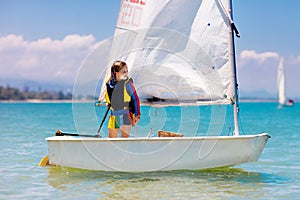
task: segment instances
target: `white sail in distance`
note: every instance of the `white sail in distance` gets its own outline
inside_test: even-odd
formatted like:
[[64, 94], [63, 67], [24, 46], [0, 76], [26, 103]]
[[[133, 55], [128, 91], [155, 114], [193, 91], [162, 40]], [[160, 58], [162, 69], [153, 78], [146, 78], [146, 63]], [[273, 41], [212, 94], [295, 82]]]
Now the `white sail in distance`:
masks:
[[[232, 73], [232, 64], [230, 54], [230, 43], [231, 31], [229, 14], [226, 9], [230, 7], [228, 0], [191, 0], [188, 2], [180, 0], [138, 0], [134, 1], [128, 0], [121, 0], [120, 9], [110, 56], [110, 64], [116, 60], [123, 60], [128, 64], [129, 70], [129, 74], [133, 79], [139, 95], [141, 99], [150, 99], [154, 97], [160, 99], [168, 100], [191, 101], [208, 101], [229, 103], [234, 96], [233, 90]], [[103, 83], [99, 99], [104, 101], [105, 83]], [[107, 72], [104, 80], [108, 79], [110, 75], [110, 66], [107, 66]]]
[[285, 83], [285, 72], [284, 61], [282, 57], [281, 57], [278, 68], [277, 81], [278, 97], [278, 103], [281, 105], [285, 105], [286, 101], [285, 86], [286, 88]]

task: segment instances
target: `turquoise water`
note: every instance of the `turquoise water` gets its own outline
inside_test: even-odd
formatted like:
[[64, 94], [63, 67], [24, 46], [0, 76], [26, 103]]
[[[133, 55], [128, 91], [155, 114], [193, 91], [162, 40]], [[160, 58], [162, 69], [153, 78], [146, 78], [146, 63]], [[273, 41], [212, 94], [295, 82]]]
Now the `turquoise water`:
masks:
[[[240, 108], [241, 133], [253, 133], [268, 132], [272, 137], [268, 142], [258, 162], [245, 164], [234, 167], [212, 170], [159, 172], [143, 173], [122, 173], [100, 172], [57, 167], [39, 167], [38, 163], [43, 156], [47, 154], [47, 145], [45, 138], [53, 135], [58, 128], [66, 132], [95, 133], [103, 117], [105, 108], [95, 107], [91, 104], [85, 103], [73, 105], [69, 103], [0, 103], [1, 150], [0, 159], [0, 199], [131, 199], [300, 199], [300, 105], [298, 104], [291, 108], [277, 109], [277, 103], [241, 103]], [[141, 136], [146, 135], [152, 127], [154, 136], [157, 129], [161, 129], [184, 132], [187, 136], [195, 134], [200, 135], [215, 134], [220, 129], [222, 135], [229, 135], [232, 129], [232, 124], [229, 119], [232, 115], [231, 108], [219, 106], [214, 108], [206, 107], [179, 108], [175, 107], [160, 109], [142, 107], [143, 117], [138, 128], [132, 130], [132, 135], [137, 134]], [[100, 135], [105, 136], [105, 123]], [[215, 125], [216, 129], [208, 129], [208, 125]]]

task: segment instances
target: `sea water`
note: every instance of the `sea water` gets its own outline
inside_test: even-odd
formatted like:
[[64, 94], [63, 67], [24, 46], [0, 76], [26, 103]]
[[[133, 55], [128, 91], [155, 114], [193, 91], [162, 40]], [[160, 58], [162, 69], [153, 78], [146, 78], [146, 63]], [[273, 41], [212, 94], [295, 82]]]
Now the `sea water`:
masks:
[[[0, 121], [1, 135], [0, 146], [1, 150], [0, 159], [0, 199], [300, 199], [300, 104], [296, 104], [292, 107], [277, 108], [277, 103], [272, 102], [241, 103], [239, 117], [241, 134], [254, 134], [264, 132], [270, 133], [271, 137], [258, 161], [227, 168], [208, 170], [188, 170], [163, 172], [129, 173], [93, 171], [51, 166], [39, 167], [38, 164], [42, 157], [47, 155], [47, 144], [45, 138], [53, 135], [57, 129], [74, 133], [95, 134], [104, 116], [106, 107], [96, 107], [91, 103], [0, 103]], [[200, 135], [232, 135], [232, 107], [217, 106], [211, 107], [203, 107], [170, 107], [164, 108], [142, 107], [142, 118], [138, 126], [132, 129], [131, 137], [151, 135], [155, 136], [158, 129], [183, 133], [187, 136]], [[103, 137], [107, 137], [107, 118], [100, 133]]]

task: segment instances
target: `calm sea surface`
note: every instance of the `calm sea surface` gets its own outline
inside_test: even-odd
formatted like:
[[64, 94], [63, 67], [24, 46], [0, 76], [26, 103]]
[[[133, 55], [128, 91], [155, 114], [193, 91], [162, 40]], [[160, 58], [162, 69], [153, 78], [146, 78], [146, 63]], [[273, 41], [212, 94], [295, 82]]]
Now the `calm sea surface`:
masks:
[[[0, 147], [1, 151], [0, 158], [0, 199], [300, 199], [300, 103], [293, 107], [278, 109], [276, 103], [240, 103], [240, 109], [241, 134], [252, 133], [268, 132], [271, 136], [258, 162], [245, 164], [232, 167], [212, 170], [135, 173], [119, 173], [92, 171], [50, 166], [40, 168], [38, 164], [42, 157], [47, 155], [47, 144], [45, 138], [53, 135], [58, 128], [66, 132], [78, 132], [88, 134], [95, 134], [103, 117], [105, 108], [101, 107], [94, 107], [92, 103], [78, 103], [73, 105], [69, 103], [0, 103], [0, 123], [1, 133]], [[182, 132], [187, 136], [195, 134], [200, 135], [210, 135], [220, 131], [222, 135], [228, 135], [232, 131], [231, 108], [217, 106], [212, 108], [208, 107], [194, 107], [184, 108], [172, 107], [161, 109], [142, 107], [143, 117], [138, 127], [132, 130], [132, 135], [146, 136], [151, 127], [155, 136], [155, 130], [160, 129]], [[102, 137], [106, 135], [106, 121], [101, 132]], [[208, 124], [218, 128], [207, 129]]]

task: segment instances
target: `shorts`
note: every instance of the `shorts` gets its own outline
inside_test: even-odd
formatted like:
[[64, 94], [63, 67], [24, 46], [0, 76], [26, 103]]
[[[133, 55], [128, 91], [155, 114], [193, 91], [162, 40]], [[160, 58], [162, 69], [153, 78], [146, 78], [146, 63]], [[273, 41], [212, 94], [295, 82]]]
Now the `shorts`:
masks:
[[132, 125], [133, 123], [133, 121], [131, 117], [130, 113], [126, 114], [118, 115], [110, 115], [110, 117], [108, 123], [108, 128], [113, 129], [118, 129], [123, 125]]

